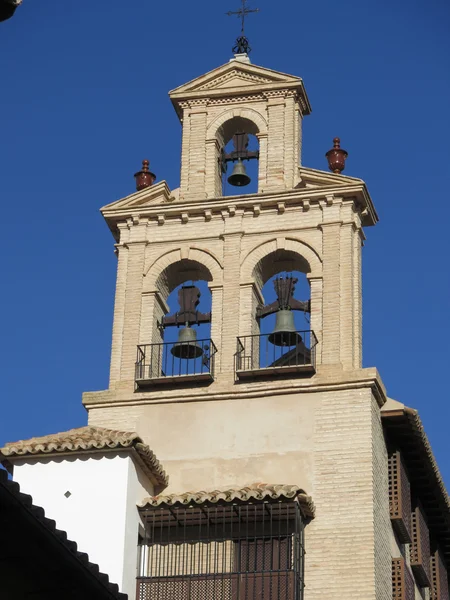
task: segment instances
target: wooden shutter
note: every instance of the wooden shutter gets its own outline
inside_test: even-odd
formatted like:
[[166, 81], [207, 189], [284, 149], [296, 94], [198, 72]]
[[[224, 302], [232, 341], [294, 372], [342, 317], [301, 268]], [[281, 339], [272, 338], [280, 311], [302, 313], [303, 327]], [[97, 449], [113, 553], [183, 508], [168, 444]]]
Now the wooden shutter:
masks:
[[410, 482], [399, 451], [394, 451], [389, 453], [388, 462], [389, 486], [389, 494], [390, 516], [392, 524], [398, 536], [400, 543], [411, 543], [411, 507]]
[[442, 556], [438, 549], [430, 557], [431, 584], [430, 589], [430, 600], [449, 600], [448, 576], [446, 567]]
[[405, 558], [392, 558], [392, 600], [415, 600], [415, 589], [414, 580], [405, 562]]
[[411, 567], [418, 584], [422, 587], [428, 587], [430, 584], [430, 549], [429, 532], [423, 511], [419, 503], [412, 513], [411, 523], [412, 533], [412, 542], [410, 546], [410, 557]]

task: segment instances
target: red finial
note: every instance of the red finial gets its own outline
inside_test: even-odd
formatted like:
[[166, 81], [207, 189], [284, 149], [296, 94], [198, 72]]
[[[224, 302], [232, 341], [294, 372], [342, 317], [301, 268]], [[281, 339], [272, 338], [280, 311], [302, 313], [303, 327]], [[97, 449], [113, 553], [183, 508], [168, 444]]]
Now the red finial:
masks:
[[149, 162], [146, 158], [142, 162], [142, 169], [136, 173], [134, 176], [136, 180], [136, 189], [139, 191], [146, 188], [151, 186], [156, 179], [156, 175], [149, 171]]
[[337, 137], [333, 139], [333, 143], [334, 147], [325, 154], [328, 160], [329, 169], [333, 172], [339, 174], [344, 170], [345, 166], [345, 161], [348, 156], [348, 153], [340, 147], [340, 138]]

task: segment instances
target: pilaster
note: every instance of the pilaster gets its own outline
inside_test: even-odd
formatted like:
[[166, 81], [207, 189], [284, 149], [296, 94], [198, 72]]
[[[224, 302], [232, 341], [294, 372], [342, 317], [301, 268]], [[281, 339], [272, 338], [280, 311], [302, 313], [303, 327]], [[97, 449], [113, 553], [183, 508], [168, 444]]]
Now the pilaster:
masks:
[[115, 385], [116, 381], [120, 380], [120, 369], [122, 354], [122, 341], [125, 317], [125, 301], [128, 261], [128, 247], [124, 243], [116, 245], [117, 261], [117, 271], [112, 334], [112, 343], [110, 367], [110, 380], [109, 384], [111, 388]]
[[125, 312], [126, 318], [124, 322], [122, 344], [121, 371], [120, 381], [127, 381], [134, 386], [134, 377], [137, 346], [140, 338], [141, 318], [142, 290], [146, 241], [140, 242], [128, 242], [128, 266], [126, 280], [125, 307]]
[[189, 109], [186, 124], [183, 125], [183, 129], [189, 129], [189, 151], [187, 163], [188, 172], [183, 174], [183, 183], [187, 182], [186, 189], [182, 189], [181, 192], [187, 201], [204, 198], [205, 194], [206, 156], [206, 144], [205, 144], [207, 128], [207, 112], [206, 105], [201, 103]]
[[340, 232], [341, 222], [330, 222], [321, 224], [323, 235], [322, 248], [323, 246], [323, 316], [322, 339], [322, 364], [327, 365], [340, 364]]
[[243, 233], [241, 230], [242, 222], [242, 217], [237, 214], [235, 217], [225, 217], [225, 233], [223, 234], [224, 246], [224, 254], [223, 305], [224, 309], [222, 315], [222, 332], [226, 332], [222, 339], [221, 348], [222, 352], [221, 363], [221, 373], [234, 373], [234, 355], [236, 348], [236, 339], [239, 334], [239, 315], [240, 311], [239, 278], [236, 266], [240, 264], [241, 240]]
[[340, 315], [340, 360], [344, 369], [352, 369], [354, 357], [353, 347], [355, 342], [355, 336], [353, 302], [355, 273], [353, 260], [354, 256], [353, 246], [354, 240], [354, 224], [350, 222], [342, 224], [340, 228], [340, 305], [339, 309]]
[[284, 157], [285, 149], [284, 144], [285, 124], [284, 120], [285, 112], [285, 101], [284, 97], [269, 98], [267, 103], [268, 123], [268, 138], [267, 161], [267, 191], [279, 189], [283, 189], [285, 185], [284, 174]]

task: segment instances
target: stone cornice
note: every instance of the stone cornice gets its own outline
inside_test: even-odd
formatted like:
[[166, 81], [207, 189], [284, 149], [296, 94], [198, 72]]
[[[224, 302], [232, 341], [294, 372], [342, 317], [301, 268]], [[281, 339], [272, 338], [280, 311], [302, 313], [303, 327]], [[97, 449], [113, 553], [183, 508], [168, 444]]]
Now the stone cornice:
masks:
[[220, 216], [232, 206], [235, 211], [240, 210], [260, 213], [269, 209], [274, 209], [280, 212], [279, 207], [283, 204], [283, 210], [299, 206], [305, 210], [309, 210], [324, 203], [330, 206], [330, 197], [336, 196], [341, 199], [354, 201], [361, 215], [362, 225], [367, 226], [374, 225], [378, 219], [370, 197], [364, 183], [356, 180], [354, 182], [339, 186], [320, 188], [301, 188], [285, 191], [222, 197], [197, 201], [169, 203], [163, 204], [136, 205], [130, 202], [125, 206], [120, 202], [105, 206], [101, 211], [111, 230], [115, 231], [119, 224], [130, 219], [137, 221], [143, 218], [148, 218], [150, 223], [162, 225], [170, 219], [180, 219], [185, 221], [191, 217], [200, 216], [208, 221], [216, 214]]
[[181, 397], [178, 390], [172, 389], [164, 393], [161, 389], [156, 393], [138, 393], [130, 394], [117, 391], [87, 392], [83, 394], [83, 403], [88, 409], [123, 406], [188, 402], [240, 400], [247, 398], [260, 398], [277, 395], [295, 394], [370, 388], [380, 407], [386, 402], [386, 391], [377, 370], [373, 368], [368, 368], [351, 371], [334, 370], [321, 374], [320, 367], [318, 373], [309, 380], [295, 379], [284, 381], [266, 380], [245, 385], [236, 385], [230, 392], [228, 384], [226, 391], [221, 391], [219, 382], [216, 389], [209, 388], [206, 392], [202, 389], [196, 390], [184, 389]]

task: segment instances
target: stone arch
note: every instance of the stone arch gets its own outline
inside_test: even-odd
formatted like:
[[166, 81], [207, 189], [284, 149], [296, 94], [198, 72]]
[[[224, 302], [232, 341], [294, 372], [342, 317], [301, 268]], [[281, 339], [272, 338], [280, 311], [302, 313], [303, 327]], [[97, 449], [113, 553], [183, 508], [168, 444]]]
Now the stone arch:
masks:
[[182, 266], [196, 270], [201, 278], [209, 282], [214, 282], [214, 285], [222, 285], [222, 280], [223, 266], [214, 254], [206, 249], [191, 246], [170, 250], [160, 256], [149, 265], [144, 274], [143, 292], [149, 292], [158, 291], [167, 297], [170, 292], [180, 283], [176, 278], [164, 282], [162, 279], [163, 274], [172, 266], [178, 263]]
[[207, 140], [212, 140], [216, 139], [220, 128], [228, 121], [239, 118], [253, 123], [256, 129], [250, 133], [261, 135], [262, 134], [267, 134], [267, 128], [268, 130], [267, 122], [263, 116], [259, 112], [252, 108], [238, 107], [228, 109], [216, 117], [209, 125], [207, 129]]
[[261, 265], [264, 258], [277, 251], [288, 260], [294, 259], [297, 262], [296, 269], [309, 274], [310, 277], [322, 277], [322, 261], [317, 251], [308, 244], [300, 240], [293, 238], [275, 238], [261, 243], [248, 252], [241, 264], [241, 284], [255, 281], [261, 289], [264, 284], [275, 272], [258, 272], [258, 265]]

